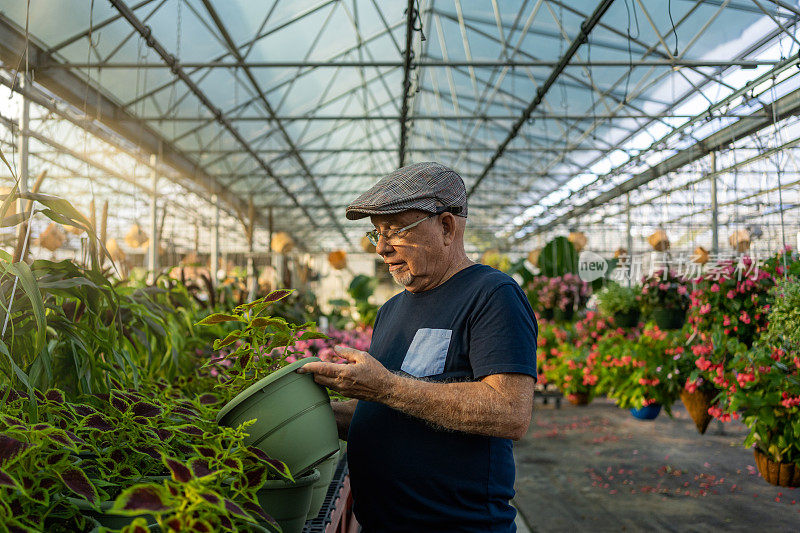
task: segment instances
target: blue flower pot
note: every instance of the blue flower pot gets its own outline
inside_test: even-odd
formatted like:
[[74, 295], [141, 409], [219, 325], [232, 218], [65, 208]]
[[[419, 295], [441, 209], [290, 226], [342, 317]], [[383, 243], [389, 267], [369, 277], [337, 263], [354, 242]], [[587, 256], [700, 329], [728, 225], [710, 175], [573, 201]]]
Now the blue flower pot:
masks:
[[651, 420], [656, 418], [659, 414], [663, 405], [656, 403], [638, 409], [634, 408], [631, 408], [630, 411], [633, 416], [638, 419], [645, 420]]

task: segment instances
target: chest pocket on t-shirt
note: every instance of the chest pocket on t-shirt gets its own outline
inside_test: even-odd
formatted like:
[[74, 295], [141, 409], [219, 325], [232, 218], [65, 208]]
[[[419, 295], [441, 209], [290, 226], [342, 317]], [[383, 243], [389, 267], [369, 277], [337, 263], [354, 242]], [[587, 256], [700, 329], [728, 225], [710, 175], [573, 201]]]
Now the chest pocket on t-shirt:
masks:
[[443, 329], [420, 328], [416, 333], [401, 365], [401, 370], [415, 377], [423, 377], [437, 375], [443, 373], [453, 330]]

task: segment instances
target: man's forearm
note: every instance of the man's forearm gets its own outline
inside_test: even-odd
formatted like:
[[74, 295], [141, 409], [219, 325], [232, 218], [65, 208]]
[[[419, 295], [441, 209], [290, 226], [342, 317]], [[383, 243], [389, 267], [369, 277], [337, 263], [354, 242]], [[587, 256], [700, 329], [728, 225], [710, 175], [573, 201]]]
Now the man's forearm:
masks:
[[440, 383], [423, 381], [399, 376], [392, 380], [392, 385], [383, 401], [386, 405], [441, 427], [469, 433], [502, 437], [517, 440], [524, 435], [530, 422], [533, 400], [533, 378], [519, 374], [491, 375], [479, 382]]
[[344, 401], [332, 402], [331, 404], [334, 414], [340, 439], [347, 440], [348, 433], [350, 424], [352, 420], [358, 400], [350, 400]]

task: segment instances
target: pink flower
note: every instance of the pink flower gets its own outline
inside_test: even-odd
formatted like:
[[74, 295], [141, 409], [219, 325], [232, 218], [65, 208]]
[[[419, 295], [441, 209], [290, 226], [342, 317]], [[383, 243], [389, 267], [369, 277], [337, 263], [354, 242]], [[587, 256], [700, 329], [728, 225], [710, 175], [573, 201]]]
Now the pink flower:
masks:
[[686, 286], [682, 285], [681, 285], [677, 287], [677, 292], [679, 295], [683, 295], [687, 294], [688, 290]]
[[726, 297], [729, 299], [734, 299], [736, 294], [734, 290], [729, 290], [726, 295]]
[[720, 288], [718, 284], [716, 283], [715, 283], [711, 285], [710, 290], [711, 292], [716, 293], [720, 291]]

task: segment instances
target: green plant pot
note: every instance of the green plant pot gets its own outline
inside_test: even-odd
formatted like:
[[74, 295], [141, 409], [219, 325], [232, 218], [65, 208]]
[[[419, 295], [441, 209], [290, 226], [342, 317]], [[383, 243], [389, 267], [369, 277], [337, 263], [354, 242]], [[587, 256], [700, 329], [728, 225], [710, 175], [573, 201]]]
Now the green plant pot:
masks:
[[283, 480], [268, 480], [257, 493], [257, 497], [259, 504], [266, 513], [277, 521], [284, 533], [301, 533], [305, 524], [311, 503], [314, 484], [320, 480], [320, 471], [314, 468], [311, 472], [297, 478], [295, 483]]
[[320, 473], [320, 479], [313, 485], [311, 502], [309, 510], [306, 518], [307, 520], [315, 518], [319, 513], [324, 502], [325, 497], [339, 461], [342, 456], [342, 452], [340, 451], [335, 454], [316, 466]]
[[682, 309], [660, 308], [655, 308], [652, 313], [652, 316], [657, 326], [663, 330], [672, 330], [679, 329], [684, 325], [686, 316], [686, 311]]
[[255, 446], [272, 458], [284, 461], [293, 475], [300, 475], [339, 451], [337, 426], [326, 390], [314, 382], [312, 374], [299, 374], [294, 371], [310, 361], [320, 361], [315, 357], [302, 359], [278, 370], [249, 387], [224, 406], [215, 419], [221, 425], [235, 427], [245, 421], [256, 420], [248, 429], [249, 436], [245, 440], [245, 444]]
[[70, 502], [80, 509], [82, 515], [95, 521], [101, 526], [111, 529], [118, 530], [123, 528], [131, 523], [136, 518], [145, 518], [151, 531], [161, 531], [154, 516], [149, 514], [144, 514], [133, 516], [111, 513], [114, 501], [108, 501], [100, 503], [100, 513], [96, 510], [85, 500], [77, 498], [67, 498]]
[[624, 312], [616, 312], [613, 316], [614, 324], [619, 327], [628, 328], [636, 327], [639, 322], [640, 314], [639, 309], [634, 308]]
[[553, 310], [554, 315], [553, 317], [556, 322], [566, 322], [571, 321], [574, 315], [574, 308], [569, 308], [565, 310], [561, 310], [559, 307]]

